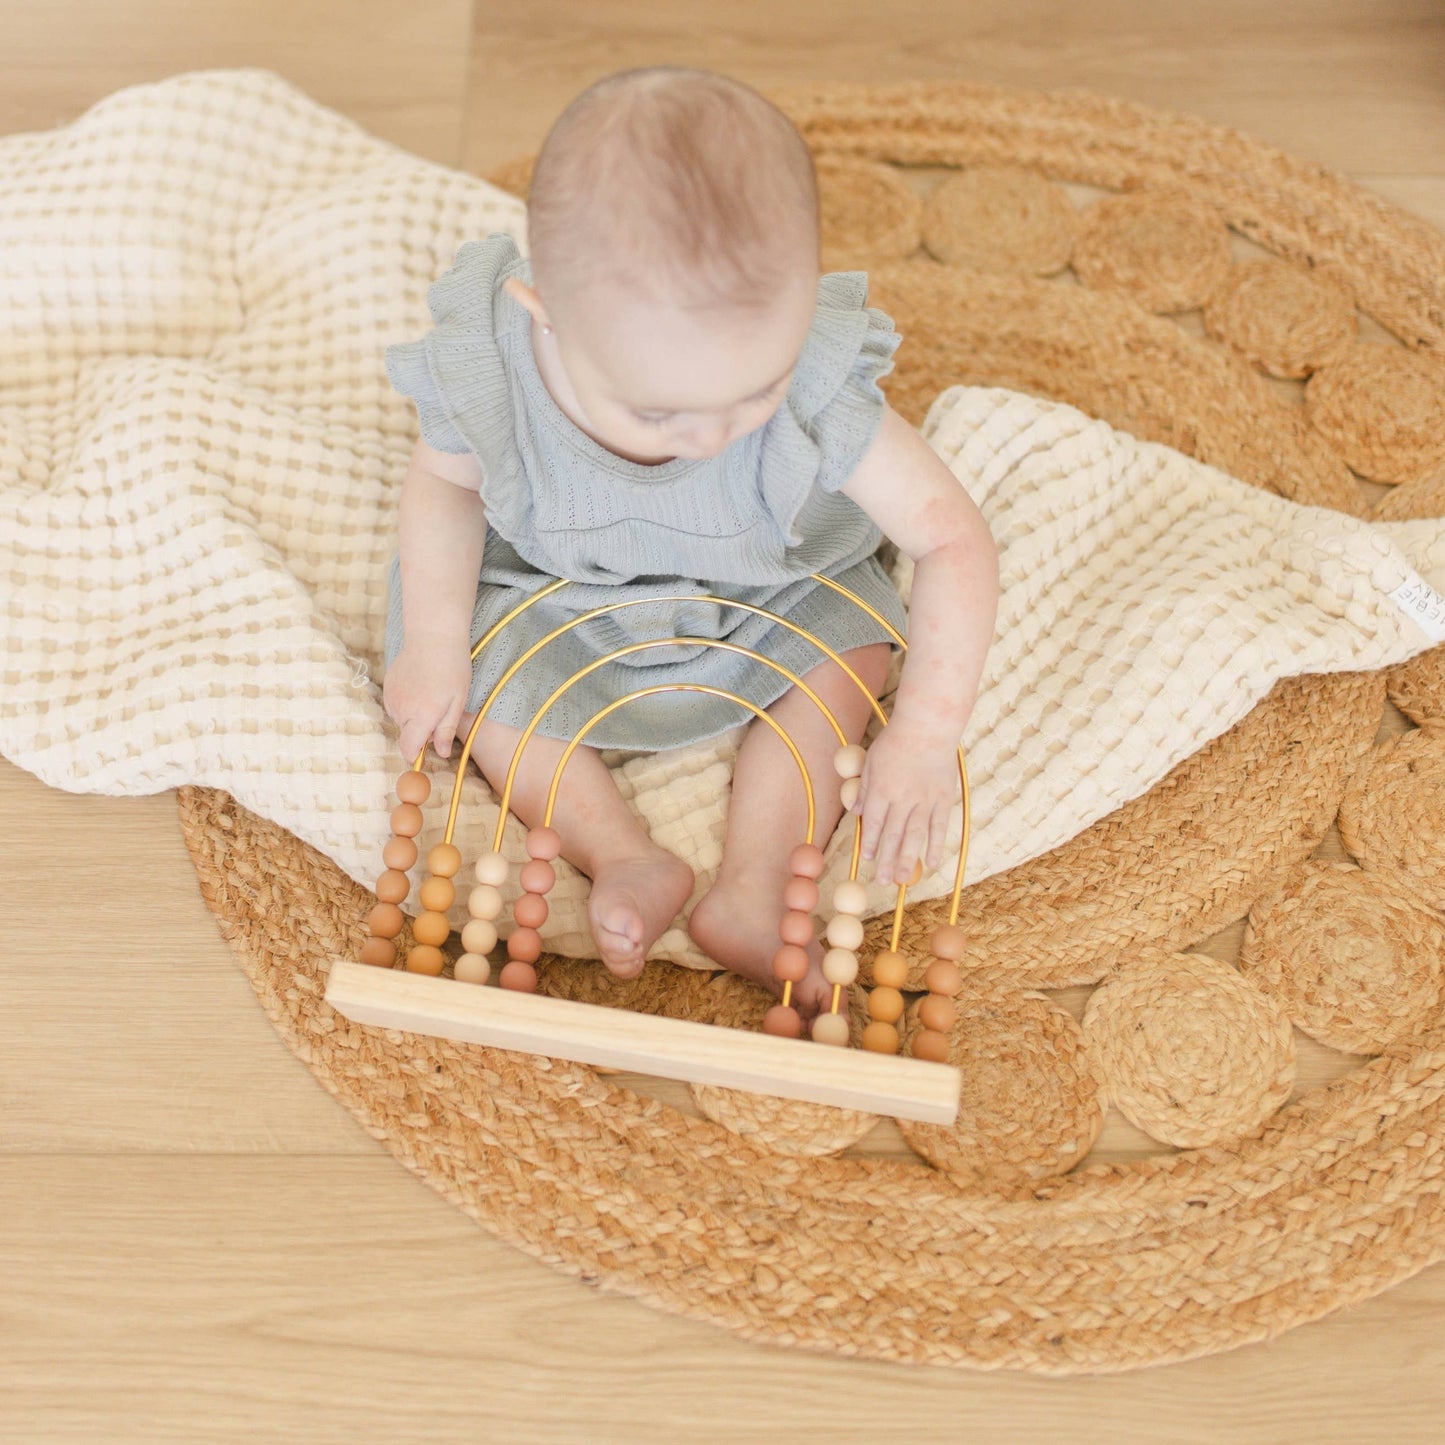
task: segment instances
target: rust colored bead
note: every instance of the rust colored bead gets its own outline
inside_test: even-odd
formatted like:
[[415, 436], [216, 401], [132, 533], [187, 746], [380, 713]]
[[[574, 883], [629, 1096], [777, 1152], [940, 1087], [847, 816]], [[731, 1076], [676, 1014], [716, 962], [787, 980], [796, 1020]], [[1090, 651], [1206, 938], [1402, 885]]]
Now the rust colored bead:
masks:
[[419, 834], [423, 823], [423, 817], [420, 807], [411, 803], [401, 803], [391, 812], [390, 821], [393, 833], [399, 836], [414, 838]]
[[541, 895], [547, 894], [556, 883], [556, 873], [551, 863], [540, 859], [531, 859], [521, 867], [519, 874], [519, 884], [524, 891]]
[[935, 959], [928, 967], [924, 976], [924, 986], [933, 994], [951, 997], [958, 995], [962, 985], [962, 975], [956, 964], [947, 959]]
[[537, 973], [531, 962], [514, 959], [504, 965], [499, 976], [499, 982], [501, 987], [515, 991], [531, 993], [536, 991], [538, 978]]
[[816, 1042], [844, 1048], [848, 1044], [850, 1031], [848, 1019], [840, 1014], [828, 1013], [821, 1013], [814, 1018], [810, 1030], [812, 1039]]
[[796, 846], [791, 852], [789, 858], [789, 870], [792, 874], [815, 880], [822, 875], [824, 867], [824, 859], [822, 851], [816, 845], [805, 843]]
[[393, 939], [400, 933], [405, 921], [405, 916], [400, 908], [394, 903], [378, 902], [369, 912], [367, 922], [370, 933], [378, 938]]
[[912, 1047], [913, 1056], [922, 1060], [940, 1063], [947, 1063], [949, 1059], [949, 1040], [944, 1033], [922, 1028], [914, 1037]]
[[785, 944], [803, 946], [814, 938], [814, 924], [810, 915], [797, 911], [789, 911], [784, 914], [779, 924], [779, 936]]
[[930, 940], [931, 951], [938, 958], [953, 961], [962, 957], [966, 948], [967, 940], [964, 929], [957, 925], [944, 924], [935, 929]]
[[530, 964], [535, 963], [541, 952], [541, 939], [536, 929], [528, 927], [517, 927], [507, 940], [507, 951], [509, 959], [515, 960]]
[[419, 891], [419, 899], [424, 909], [440, 913], [449, 909], [455, 900], [455, 888], [448, 877], [431, 877], [425, 882]]
[[871, 1018], [893, 1025], [902, 1015], [904, 1010], [904, 1000], [900, 991], [891, 987], [875, 987], [870, 992], [868, 998], [868, 1010]]
[[780, 1037], [799, 1038], [802, 1033], [802, 1021], [797, 1009], [779, 1004], [770, 1008], [765, 1015], [762, 1026], [764, 1033]]
[[430, 778], [425, 774], [413, 769], [403, 773], [398, 777], [396, 785], [396, 795], [403, 804], [420, 805], [428, 799], [431, 789]]
[[406, 958], [405, 967], [407, 971], [433, 976], [438, 976], [442, 973], [446, 958], [439, 947], [419, 943], [412, 947]]
[[403, 871], [411, 868], [416, 862], [418, 855], [417, 845], [412, 838], [397, 836], [388, 841], [383, 850], [382, 858], [388, 868]]
[[550, 826], [538, 826], [529, 830], [525, 839], [525, 849], [530, 859], [550, 861], [561, 855], [562, 841], [557, 830]]
[[873, 974], [875, 984], [894, 989], [901, 989], [906, 985], [909, 972], [908, 962], [904, 956], [893, 950], [882, 950], [873, 959]]
[[807, 952], [801, 947], [786, 942], [773, 956], [772, 969], [775, 978], [779, 983], [787, 982], [800, 983], [808, 973], [809, 959]]
[[892, 1054], [898, 1051], [898, 1034], [892, 1023], [875, 1020], [865, 1026], [862, 1033], [862, 1046], [868, 1051]]
[[820, 892], [817, 884], [813, 879], [802, 876], [796, 876], [791, 878], [785, 887], [783, 897], [784, 904], [787, 909], [810, 914], [817, 906], [820, 900]]
[[925, 1029], [943, 1033], [947, 1033], [957, 1021], [957, 1008], [952, 998], [935, 994], [931, 994], [922, 1000], [919, 1006], [919, 1020]]
[[541, 895], [533, 893], [522, 893], [514, 904], [514, 917], [517, 925], [538, 930], [548, 917], [548, 905]]
[[379, 876], [375, 888], [376, 896], [380, 901], [390, 903], [400, 903], [406, 898], [410, 890], [410, 884], [406, 874], [398, 870], [388, 869]]
[[395, 961], [395, 945], [388, 937], [374, 936], [364, 940], [359, 955], [360, 962], [365, 965], [389, 968], [393, 966]]
[[460, 851], [455, 845], [448, 843], [436, 844], [429, 852], [427, 862], [429, 871], [433, 876], [450, 879], [455, 876], [461, 868], [462, 860]]
[[413, 920], [412, 929], [413, 936], [418, 944], [438, 946], [445, 942], [451, 932], [449, 920], [443, 914], [432, 911], [423, 911]]

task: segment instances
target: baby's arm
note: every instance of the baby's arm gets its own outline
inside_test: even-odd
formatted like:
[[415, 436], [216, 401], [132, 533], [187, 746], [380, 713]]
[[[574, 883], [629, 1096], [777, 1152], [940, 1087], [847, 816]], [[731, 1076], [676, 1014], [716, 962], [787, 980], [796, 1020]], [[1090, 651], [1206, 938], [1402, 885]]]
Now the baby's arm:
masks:
[[486, 517], [480, 493], [483, 471], [475, 454], [445, 454], [418, 440], [402, 485], [398, 521], [404, 633], [404, 646], [389, 669], [384, 684], [384, 705], [399, 727], [399, 748], [405, 757], [412, 760], [430, 738], [442, 758], [448, 756], [471, 682], [470, 632], [486, 530]]
[[920, 857], [931, 869], [939, 865], [946, 826], [958, 786], [956, 747], [973, 706], [996, 619], [999, 584], [997, 547], [980, 512], [956, 477], [910, 424], [886, 407], [878, 434], [842, 490], [915, 562], [910, 602], [909, 644], [890, 723], [870, 747], [858, 807], [863, 813], [863, 856], [876, 859], [875, 877], [904, 882]]

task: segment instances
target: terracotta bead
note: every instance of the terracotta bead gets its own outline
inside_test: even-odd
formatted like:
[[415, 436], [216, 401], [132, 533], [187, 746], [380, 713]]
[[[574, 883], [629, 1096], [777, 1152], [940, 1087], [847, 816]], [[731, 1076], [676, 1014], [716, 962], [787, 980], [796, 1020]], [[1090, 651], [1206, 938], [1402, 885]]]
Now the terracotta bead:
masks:
[[821, 1013], [813, 1019], [810, 1032], [814, 1041], [833, 1046], [846, 1047], [849, 1041], [850, 1029], [848, 1019], [841, 1014]]
[[400, 908], [393, 903], [378, 902], [370, 911], [367, 921], [369, 930], [372, 935], [385, 939], [393, 939], [400, 933], [405, 921], [405, 916]]
[[511, 867], [503, 854], [493, 851], [480, 854], [474, 866], [474, 875], [478, 883], [494, 887], [498, 887], [506, 882]]
[[541, 952], [541, 941], [540, 936], [535, 929], [526, 927], [517, 927], [507, 940], [507, 952], [510, 959], [530, 964], [535, 963]]
[[840, 788], [840, 799], [845, 810], [850, 811], [854, 808], [858, 801], [862, 789], [861, 779], [853, 777], [844, 780]]
[[521, 888], [527, 892], [544, 895], [555, 886], [556, 874], [551, 863], [540, 859], [531, 859], [520, 869], [519, 880]]
[[531, 829], [526, 835], [525, 848], [529, 858], [546, 861], [554, 860], [561, 854], [562, 842], [560, 835], [556, 829], [549, 826], [543, 827], [539, 826]]
[[804, 948], [786, 942], [773, 956], [772, 965], [773, 976], [780, 983], [787, 982], [800, 983], [807, 974], [809, 967], [809, 957]]
[[822, 965], [823, 974], [827, 982], [836, 986], [847, 987], [856, 980], [859, 969], [857, 956], [853, 951], [834, 947], [825, 954]]
[[901, 989], [906, 985], [909, 973], [909, 965], [907, 959], [901, 954], [891, 950], [882, 950], [873, 959], [873, 974], [875, 984], [895, 989]]
[[419, 833], [423, 823], [423, 817], [420, 807], [411, 803], [401, 803], [391, 812], [390, 819], [393, 834], [414, 839]]
[[796, 1009], [779, 1004], [770, 1008], [765, 1015], [762, 1026], [764, 1033], [780, 1037], [799, 1038], [802, 1032], [802, 1020]]
[[957, 925], [944, 924], [935, 929], [930, 940], [930, 950], [938, 958], [952, 961], [962, 957], [967, 945], [967, 937], [963, 928]]
[[394, 965], [396, 952], [394, 944], [389, 937], [373, 936], [363, 942], [359, 955], [359, 961], [364, 965], [389, 968]]
[[816, 845], [805, 843], [796, 846], [791, 852], [789, 858], [789, 870], [792, 874], [814, 879], [820, 877], [824, 868], [824, 859], [822, 851]]
[[429, 852], [427, 862], [429, 872], [434, 876], [448, 879], [456, 875], [461, 868], [462, 858], [460, 851], [455, 845], [448, 843], [436, 844]]
[[501, 916], [504, 907], [502, 895], [496, 887], [486, 884], [479, 884], [470, 891], [468, 902], [468, 913], [472, 918], [493, 920]]
[[395, 869], [388, 869], [379, 876], [374, 890], [379, 901], [391, 903], [400, 903], [406, 898], [410, 890], [410, 883], [405, 873]]
[[903, 1014], [905, 1002], [900, 991], [894, 987], [873, 987], [868, 996], [868, 1011], [871, 1018], [890, 1024], [895, 1023]]
[[862, 1035], [862, 1046], [869, 1051], [892, 1054], [898, 1051], [898, 1032], [891, 1023], [875, 1020], [865, 1026]]
[[451, 907], [455, 899], [455, 888], [449, 877], [431, 877], [423, 884], [419, 892], [419, 898], [423, 908], [437, 912], [444, 912]]
[[801, 876], [797, 876], [790, 879], [785, 887], [783, 897], [784, 904], [787, 909], [810, 913], [817, 907], [820, 900], [820, 891], [817, 884], [813, 879]]
[[454, 978], [459, 981], [481, 985], [486, 983], [490, 975], [491, 969], [490, 961], [484, 956], [468, 952], [459, 956], [454, 966]]
[[499, 983], [501, 987], [514, 991], [533, 993], [537, 990], [537, 972], [529, 961], [514, 959], [504, 965], [499, 976]]
[[546, 901], [541, 895], [529, 892], [521, 894], [514, 906], [514, 918], [518, 925], [538, 930], [547, 919], [549, 910]]
[[488, 954], [495, 948], [498, 940], [498, 934], [494, 923], [488, 920], [472, 918], [463, 928], [461, 934], [462, 946], [466, 952], [476, 954]]
[[949, 1041], [946, 1034], [923, 1028], [913, 1037], [912, 1050], [914, 1057], [922, 1060], [940, 1063], [947, 1063], [949, 1059]]
[[861, 947], [864, 939], [864, 926], [858, 918], [844, 914], [833, 916], [827, 925], [826, 936], [830, 946], [850, 949], [855, 951]]
[[409, 869], [415, 864], [418, 854], [417, 846], [413, 839], [408, 837], [392, 837], [384, 847], [382, 856], [387, 868], [403, 871]]
[[787, 911], [779, 922], [779, 936], [785, 944], [804, 946], [814, 938], [814, 923], [810, 915], [797, 911]]
[[931, 993], [921, 1001], [919, 1007], [919, 1020], [925, 1029], [943, 1033], [947, 1033], [957, 1021], [957, 1007], [951, 998]]
[[854, 880], [844, 880], [835, 887], [832, 900], [834, 912], [861, 917], [867, 908], [867, 891], [864, 885]]
[[958, 995], [962, 985], [961, 973], [956, 964], [951, 961], [943, 959], [935, 959], [928, 967], [924, 976], [924, 985], [931, 993], [951, 997]]
[[445, 957], [440, 948], [431, 945], [417, 944], [408, 953], [405, 963], [406, 971], [433, 976], [438, 976], [444, 971]]
[[419, 805], [427, 801], [431, 791], [430, 778], [424, 773], [412, 769], [401, 774], [396, 781], [396, 794], [401, 803]]
[[851, 744], [840, 748], [835, 752], [833, 763], [834, 768], [839, 777], [845, 779], [858, 777], [862, 773], [866, 757], [866, 750], [860, 744]]
[[451, 931], [449, 920], [443, 914], [432, 911], [426, 911], [417, 915], [412, 924], [413, 936], [419, 944], [438, 946], [445, 942]]

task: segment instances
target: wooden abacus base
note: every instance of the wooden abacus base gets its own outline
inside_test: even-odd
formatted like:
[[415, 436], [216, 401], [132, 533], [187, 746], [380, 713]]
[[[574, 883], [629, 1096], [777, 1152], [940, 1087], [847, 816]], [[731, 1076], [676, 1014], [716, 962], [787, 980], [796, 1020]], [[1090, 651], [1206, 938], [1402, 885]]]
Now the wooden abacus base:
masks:
[[330, 1007], [355, 1022], [691, 1082], [706, 1083], [933, 1124], [953, 1124], [959, 1107], [961, 1072], [950, 1065], [625, 1011], [489, 986], [459, 985], [450, 979], [369, 966], [336, 956], [332, 961], [325, 996]]

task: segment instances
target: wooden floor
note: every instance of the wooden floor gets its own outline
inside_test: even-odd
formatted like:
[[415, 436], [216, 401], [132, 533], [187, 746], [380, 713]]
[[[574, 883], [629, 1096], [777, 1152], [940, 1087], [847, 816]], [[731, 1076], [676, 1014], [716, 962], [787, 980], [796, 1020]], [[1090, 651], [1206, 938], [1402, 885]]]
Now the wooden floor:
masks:
[[[1386, 1295], [1257, 1347], [1131, 1375], [1071, 1380], [895, 1367], [765, 1348], [595, 1292], [500, 1245], [408, 1173], [328, 1097], [274, 1034], [203, 905], [179, 835], [172, 795], [133, 800], [67, 796], [0, 762], [0, 886], [8, 899], [0, 943], [0, 1441], [649, 1441], [750, 1439], [1188, 1442], [1445, 1442], [1445, 1267], [1431, 1268]], [[387, 139], [442, 162], [478, 171], [535, 146], [566, 99], [598, 74], [667, 60], [721, 68], [764, 88], [800, 80], [949, 78], [1102, 91], [1228, 123], [1343, 172], [1445, 226], [1445, 11], [1437, 0], [978, 0], [737, 0], [723, 7], [690, 0], [284, 0], [0, 0], [0, 134], [63, 124], [114, 88], [191, 69], [264, 65]], [[1116, 1124], [1108, 1143], [1127, 1154], [1132, 1139]]]

